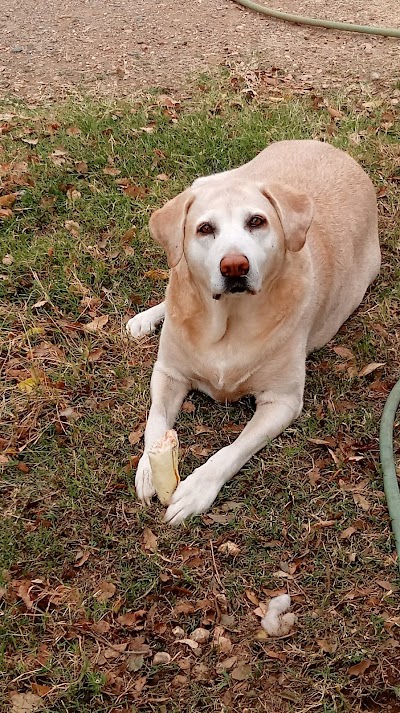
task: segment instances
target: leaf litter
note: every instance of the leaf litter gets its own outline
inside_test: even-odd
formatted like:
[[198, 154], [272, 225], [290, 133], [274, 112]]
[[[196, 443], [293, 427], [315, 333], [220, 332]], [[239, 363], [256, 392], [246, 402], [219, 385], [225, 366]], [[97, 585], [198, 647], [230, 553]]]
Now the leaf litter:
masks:
[[[368, 306], [346, 326], [331, 354], [329, 348], [311, 358], [306, 410], [315, 413], [314, 392], [321, 400], [317, 430], [301, 419], [296, 426], [296, 444], [304, 435], [305, 451], [284, 460], [284, 447], [275, 444], [256, 461], [257, 475], [244, 473], [228, 487], [233, 488], [217, 507], [177, 533], [166, 532], [156, 506], [144, 512], [132, 497], [132, 485], [147, 409], [134, 394], [155, 358], [154, 345], [126, 349], [116, 336], [112, 287], [106, 282], [95, 286], [80, 273], [81, 288], [70, 273], [69, 287], [80, 307], [76, 310], [56, 301], [60, 314], [40, 292], [29, 301], [37, 312], [21, 327], [21, 302], [9, 325], [15, 363], [7, 356], [5, 376], [13, 395], [13, 437], [1, 438], [8, 511], [17, 514], [24, 536], [55, 539], [61, 548], [54, 559], [32, 558], [32, 573], [16, 559], [1, 591], [2, 600], [18, 628], [28, 614], [30, 631], [39, 630], [46, 612], [46, 648], [28, 651], [21, 703], [58, 705], [57, 683], [49, 661], [67, 671], [84, 657], [96, 675], [104, 676], [94, 703], [96, 711], [107, 705], [151, 705], [155, 695], [167, 704], [196, 682], [205, 702], [210, 691], [217, 691], [223, 705], [236, 711], [269, 698], [273, 713], [287, 710], [286, 703], [302, 699], [315, 708], [322, 692], [311, 670], [332, 659], [341, 679], [327, 677], [325, 692], [328, 701], [337, 700], [338, 680], [351, 682], [351, 691], [344, 682], [340, 694], [353, 706], [368, 695], [389, 696], [397, 681], [391, 668], [385, 682], [376, 663], [382, 656], [397, 655], [399, 616], [396, 600], [395, 559], [388, 537], [388, 524], [376, 474], [377, 439], [357, 421], [358, 400], [377, 415], [395, 374], [383, 344], [391, 345], [393, 315], [381, 316], [372, 296]], [[37, 164], [20, 156], [7, 176], [6, 197], [18, 191], [10, 183], [33, 187], [45, 162], [53, 170], [74, 172], [64, 176], [63, 209], [59, 223], [65, 237], [86, 250], [86, 218], [80, 205], [89, 166], [69, 145], [51, 145]], [[232, 419], [198, 396], [187, 402], [184, 463], [203, 458], [239, 434], [246, 419], [236, 408]], [[142, 258], [142, 269], [134, 288], [138, 304], [148, 304], [139, 284], [143, 277], [153, 301], [160, 296], [170, 273], [136, 248], [143, 224], [135, 218], [136, 227], [126, 230], [126, 222], [109, 230], [101, 251], [118, 252], [113, 261]], [[285, 593], [287, 586], [300, 619], [293, 638], [257, 638], [267, 599]], [[138, 205], [150, 199], [149, 186], [97, 168], [90, 160], [90, 181], [114, 184]], [[80, 489], [72, 508], [60, 473], [70, 455], [74, 486]], [[40, 478], [42, 446], [50, 436], [56, 458], [46, 472], [45, 486]], [[104, 411], [111, 428], [97, 420], [98, 434], [89, 431], [87, 421], [99, 415], [98, 404], [117, 395], [117, 400]], [[362, 350], [362, 338], [354, 334], [364, 319], [374, 348]], [[168, 188], [166, 178], [174, 176], [164, 157], [154, 179]], [[22, 198], [18, 195], [13, 204], [2, 206], [5, 220], [14, 220]], [[50, 666], [43, 680], [35, 680], [36, 657]], [[126, 474], [108, 464], [131, 459], [134, 465]], [[78, 482], [83, 472], [90, 479], [91, 502]], [[42, 256], [51, 263], [58, 248], [49, 243]], [[331, 116], [340, 131], [349, 113], [340, 107], [342, 116]], [[161, 133], [150, 117], [139, 124], [153, 133]], [[129, 405], [118, 390], [128, 388], [135, 405]], [[88, 460], [72, 464], [80, 445]], [[11, 644], [6, 653], [15, 672], [15, 654]], [[13, 262], [3, 268], [18, 269], [17, 252], [12, 249]], [[180, 109], [173, 102], [162, 107], [176, 113]], [[294, 436], [288, 431], [280, 440], [287, 445]], [[153, 667], [162, 667], [164, 677], [157, 679]], [[134, 365], [124, 372], [119, 371], [124, 360]], [[193, 444], [193, 435], [201, 436], [202, 444]], [[130, 309], [120, 301], [121, 315]], [[21, 283], [22, 294], [33, 285]], [[35, 179], [30, 174], [30, 166], [36, 165]], [[122, 245], [134, 250], [124, 256]], [[28, 379], [28, 390], [17, 387]], [[40, 209], [52, 211], [52, 201]], [[82, 498], [82, 518], [76, 516]], [[356, 404], [340, 411], [344, 402]], [[68, 135], [80, 141], [79, 131]], [[378, 637], [373, 626], [383, 626]], [[1, 255], [12, 255], [9, 247]]]

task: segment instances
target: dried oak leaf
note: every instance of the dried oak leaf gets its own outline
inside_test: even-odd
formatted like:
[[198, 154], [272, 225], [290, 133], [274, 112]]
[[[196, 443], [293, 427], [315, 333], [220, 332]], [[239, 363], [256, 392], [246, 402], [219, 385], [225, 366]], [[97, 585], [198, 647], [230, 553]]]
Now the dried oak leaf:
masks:
[[156, 552], [158, 544], [157, 537], [149, 528], [145, 528], [143, 532], [142, 540], [144, 549], [150, 552]]
[[139, 442], [142, 437], [144, 432], [142, 428], [137, 430], [133, 431], [129, 434], [128, 438], [129, 442], [132, 446], [136, 445]]
[[130, 628], [141, 629], [143, 628], [143, 622], [147, 614], [147, 610], [138, 610], [134, 612], [129, 612], [118, 616], [117, 621], [120, 625], [125, 626]]
[[366, 659], [349, 668], [347, 672], [349, 676], [360, 676], [364, 674], [367, 669], [371, 666], [372, 662], [371, 660], [367, 659]]
[[244, 662], [239, 662], [237, 667], [233, 668], [231, 675], [234, 680], [240, 681], [244, 681], [249, 679], [252, 675], [252, 669], [251, 665]]
[[144, 275], [144, 277], [154, 280], [168, 280], [169, 278], [169, 271], [158, 268], [147, 271]]
[[11, 709], [10, 713], [32, 713], [38, 710], [42, 707], [42, 702], [40, 696], [30, 692], [23, 693], [12, 693], [10, 697], [11, 699]]
[[84, 330], [92, 333], [100, 330], [108, 323], [109, 319], [110, 318], [106, 315], [101, 315], [103, 316], [96, 317], [89, 323], [84, 325]]
[[97, 586], [93, 595], [99, 602], [104, 602], [108, 600], [113, 597], [116, 591], [116, 587], [115, 584], [103, 580]]
[[64, 224], [64, 226], [69, 233], [75, 237], [79, 237], [80, 231], [80, 225], [76, 221], [70, 220], [66, 220]]
[[1, 196], [0, 197], [0, 207], [5, 208], [12, 206], [16, 200], [18, 196], [18, 193], [10, 193], [12, 194], [8, 194]]

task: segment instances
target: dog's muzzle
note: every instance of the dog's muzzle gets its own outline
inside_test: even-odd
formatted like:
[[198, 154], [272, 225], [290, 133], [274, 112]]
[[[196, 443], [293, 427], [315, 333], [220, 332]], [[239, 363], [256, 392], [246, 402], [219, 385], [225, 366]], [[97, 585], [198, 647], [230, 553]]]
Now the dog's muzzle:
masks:
[[248, 293], [253, 295], [256, 294], [256, 290], [251, 287], [247, 278], [245, 277], [225, 277], [223, 281], [223, 289], [221, 293], [214, 294], [213, 297], [215, 300], [219, 300], [222, 294]]

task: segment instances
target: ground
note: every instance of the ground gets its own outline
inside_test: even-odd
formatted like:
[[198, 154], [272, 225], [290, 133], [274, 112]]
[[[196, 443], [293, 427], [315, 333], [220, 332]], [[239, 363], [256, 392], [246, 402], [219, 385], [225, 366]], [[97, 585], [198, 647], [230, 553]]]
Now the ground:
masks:
[[[258, 65], [268, 69], [274, 66], [317, 85], [338, 86], [355, 82], [392, 82], [399, 74], [399, 40], [330, 31], [280, 22], [243, 9], [230, 0], [191, 0], [187, 2], [144, 0], [99, 0], [95, 2], [72, 0], [61, 3], [57, 0], [10, 0], [2, 11], [2, 29], [0, 42], [0, 93], [29, 98], [59, 97], [72, 90], [120, 96], [129, 95], [137, 89], [156, 85], [169, 90], [183, 89], [188, 73], [203, 71], [224, 62], [230, 64], [255, 59]], [[344, 0], [283, 0], [272, 4], [275, 9], [335, 20], [395, 27], [399, 25], [398, 0], [353, 0], [351, 6]]]
[[[400, 151], [399, 84], [393, 75], [395, 43], [269, 24], [297, 57], [296, 75], [275, 38], [275, 58], [261, 63], [251, 53], [255, 18], [230, 5], [195, 4], [191, 19], [209, 16], [208, 39], [198, 30], [196, 47], [161, 45], [162, 61], [152, 54], [151, 34], [180, 36], [188, 15], [178, 24], [178, 9], [155, 16], [150, 29], [143, 9], [140, 36], [150, 47], [124, 67], [112, 41], [100, 49], [98, 19], [114, 37], [121, 31], [122, 5], [106, 4], [101, 12], [86, 5], [90, 33], [58, 37], [59, 17], [52, 6], [35, 3], [32, 14], [8, 4], [5, 24], [10, 50], [0, 106], [0, 370], [0, 468], [0, 710], [9, 713], [238, 713], [400, 713], [400, 624], [398, 564], [382, 485], [378, 443], [379, 420], [386, 397], [398, 377], [400, 293], [399, 216]], [[126, 337], [123, 326], [132, 315], [162, 299], [168, 274], [164, 254], [148, 237], [148, 219], [153, 210], [199, 175], [229, 168], [249, 159], [267, 143], [284, 138], [317, 138], [349, 151], [369, 173], [377, 190], [383, 259], [381, 272], [360, 306], [331, 343], [308, 359], [304, 411], [298, 420], [255, 458], [224, 488], [210, 512], [174, 529], [165, 526], [160, 503], [145, 509], [137, 502], [133, 484], [149, 403], [149, 380], [157, 349], [158, 334], [135, 344]], [[198, 394], [190, 394], [178, 419], [183, 478], [238, 434], [252, 414], [252, 402], [221, 406]], [[297, 623], [285, 638], [267, 638], [260, 628], [260, 617], [271, 597], [289, 591]], [[242, 34], [249, 52], [226, 60], [214, 26], [220, 15], [236, 29], [228, 44], [233, 52]], [[365, 10], [360, 3], [358, 16], [340, 18], [394, 24], [394, 5]], [[59, 51], [66, 60], [55, 79], [53, 63], [44, 55]], [[213, 50], [213, 72], [185, 78], [187, 71], [207, 68]], [[317, 1], [294, 9], [329, 14]], [[319, 46], [312, 72], [307, 46]], [[346, 64], [332, 64], [343, 44]], [[96, 62], [105, 76], [93, 79]], [[70, 5], [62, 9], [81, 22]], [[378, 69], [372, 61], [384, 50]], [[368, 43], [364, 56], [352, 56]], [[50, 19], [55, 42], [45, 27]], [[180, 64], [174, 72], [175, 50]]]

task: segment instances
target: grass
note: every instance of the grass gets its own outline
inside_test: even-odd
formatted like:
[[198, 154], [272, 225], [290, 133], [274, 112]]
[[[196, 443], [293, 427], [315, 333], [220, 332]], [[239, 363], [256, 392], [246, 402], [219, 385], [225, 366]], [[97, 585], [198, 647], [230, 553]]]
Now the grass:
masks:
[[[2, 671], [0, 710], [16, 710], [19, 693], [28, 711], [39, 701], [43, 710], [56, 713], [213, 711], [324, 712], [399, 710], [400, 663], [398, 633], [397, 567], [378, 462], [378, 423], [386, 395], [398, 376], [399, 254], [399, 116], [388, 98], [355, 93], [327, 98], [327, 105], [340, 110], [341, 118], [332, 120], [321, 98], [305, 96], [279, 77], [233, 75], [201, 80], [179, 101], [155, 92], [130, 104], [83, 100], [39, 108], [5, 101], [0, 116], [0, 196], [17, 195], [1, 200], [1, 433], [0, 608], [0, 664]], [[272, 140], [316, 137], [347, 150], [368, 169], [379, 195], [383, 261], [382, 272], [363, 303], [330, 345], [309, 358], [304, 412], [294, 425], [243, 468], [241, 474], [225, 487], [211, 512], [173, 531], [163, 526], [161, 507], [141, 508], [135, 498], [133, 482], [141, 441], [131, 447], [127, 435], [143, 430], [149, 403], [149, 379], [157, 348], [157, 336], [137, 345], [125, 339], [123, 325], [130, 316], [163, 297], [166, 259], [148, 235], [147, 224], [152, 210], [200, 175], [242, 164]], [[222, 406], [198, 394], [190, 396], [193, 407], [179, 417], [183, 475], [189, 473], [212, 452], [232, 440], [252, 412], [251, 402]], [[286, 639], [259, 641], [256, 605], [288, 587], [299, 619], [296, 631]], [[210, 640], [197, 650], [176, 642], [201, 625], [210, 631]], [[218, 548], [228, 540], [240, 547], [238, 556], [224, 554]], [[163, 650], [171, 655], [168, 665], [153, 665], [153, 655]], [[371, 363], [384, 364], [362, 377], [361, 369]], [[149, 529], [157, 540], [149, 545]], [[232, 658], [226, 671], [220, 663]], [[172, 633], [180, 625], [185, 634]]]

